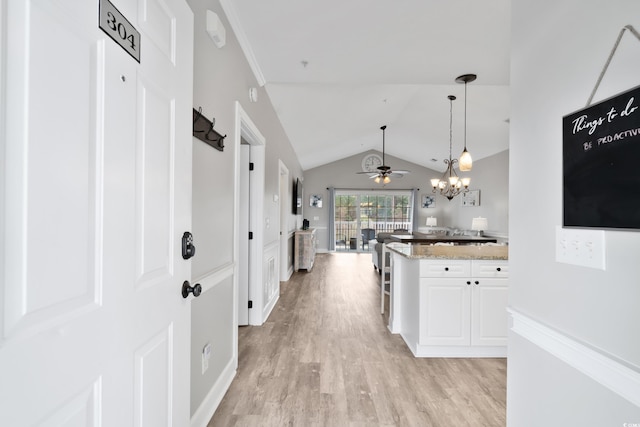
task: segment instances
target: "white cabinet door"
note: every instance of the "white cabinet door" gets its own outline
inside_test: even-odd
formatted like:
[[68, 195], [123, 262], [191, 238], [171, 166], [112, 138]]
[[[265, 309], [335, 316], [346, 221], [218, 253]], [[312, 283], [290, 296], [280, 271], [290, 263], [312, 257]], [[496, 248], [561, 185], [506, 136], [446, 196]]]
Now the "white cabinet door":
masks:
[[476, 278], [472, 280], [471, 305], [471, 345], [494, 346], [504, 346], [507, 342], [508, 321], [506, 312], [508, 292], [507, 279]]
[[421, 293], [420, 322], [420, 345], [444, 345], [448, 346], [463, 345], [469, 345], [470, 339], [470, 286], [465, 279], [420, 278]]

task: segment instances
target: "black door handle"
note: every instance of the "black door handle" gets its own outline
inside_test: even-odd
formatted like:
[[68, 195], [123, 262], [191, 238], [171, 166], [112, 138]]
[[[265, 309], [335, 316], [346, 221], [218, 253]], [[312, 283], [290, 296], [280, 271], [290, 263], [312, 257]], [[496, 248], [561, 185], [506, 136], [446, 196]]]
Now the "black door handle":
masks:
[[192, 287], [189, 282], [190, 281], [184, 281], [183, 283], [182, 290], [182, 294], [183, 298], [187, 298], [189, 294], [189, 293], [193, 293], [194, 297], [198, 297], [201, 293], [202, 292], [202, 288], [200, 284], [197, 284]]

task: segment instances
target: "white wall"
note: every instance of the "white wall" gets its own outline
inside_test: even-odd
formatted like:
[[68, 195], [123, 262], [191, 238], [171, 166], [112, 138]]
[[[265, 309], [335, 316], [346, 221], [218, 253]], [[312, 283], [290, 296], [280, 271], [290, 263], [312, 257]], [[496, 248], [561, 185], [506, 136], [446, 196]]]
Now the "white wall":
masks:
[[[489, 228], [486, 234], [508, 235], [509, 213], [508, 205], [509, 199], [509, 152], [507, 150], [480, 160], [474, 161], [472, 171], [465, 173], [472, 178], [470, 189], [476, 189], [480, 191], [480, 205], [475, 207], [462, 207], [458, 197], [451, 202], [445, 204], [446, 208], [443, 214], [455, 228], [470, 229], [473, 218], [481, 216], [487, 218]], [[440, 196], [439, 200], [447, 201]]]
[[[562, 222], [562, 117], [584, 107], [621, 28], [628, 23], [640, 30], [640, 3], [636, 0], [521, 0], [513, 2], [511, 87], [510, 182], [510, 308], [515, 311], [516, 328], [509, 340], [508, 387], [508, 425], [516, 427], [577, 425], [584, 426], [622, 426], [626, 423], [640, 423], [640, 409], [637, 398], [640, 394], [640, 262], [640, 232], [606, 231], [606, 271], [557, 263], [555, 259], [555, 228]], [[640, 84], [640, 42], [627, 32], [596, 97], [598, 101]], [[619, 385], [629, 386], [627, 393]], [[631, 197], [640, 197], [637, 191]]]
[[[403, 189], [420, 188], [419, 194], [433, 195], [430, 184], [430, 178], [440, 178], [443, 173], [387, 155], [387, 163], [397, 169], [411, 171], [401, 179], [392, 179], [392, 182], [384, 187], [375, 183], [365, 175], [355, 173], [361, 170], [361, 161], [366, 154], [374, 151], [367, 152], [305, 171], [305, 195], [303, 203], [303, 217], [309, 219], [310, 226], [318, 229], [318, 249], [325, 252], [328, 247], [328, 194], [327, 187], [358, 189]], [[508, 232], [508, 150], [474, 162], [473, 170], [463, 174], [472, 178], [470, 189], [481, 189], [481, 205], [476, 207], [461, 207], [460, 195], [450, 201], [441, 195], [437, 195], [435, 208], [419, 208], [419, 225], [425, 226], [427, 216], [435, 216], [438, 220], [438, 225], [462, 229], [471, 229], [471, 218], [481, 216], [489, 218], [489, 230], [504, 234]], [[309, 207], [309, 197], [312, 193], [323, 195], [323, 208]]]
[[[201, 282], [205, 291], [192, 305], [192, 346], [191, 399], [192, 421], [197, 425], [204, 420], [205, 425], [226, 389], [235, 368], [237, 354], [234, 347], [233, 291], [234, 251], [233, 232], [236, 215], [234, 210], [235, 149], [235, 105], [237, 100], [265, 139], [265, 182], [263, 227], [253, 233], [262, 233], [263, 246], [268, 248], [278, 244], [279, 232], [277, 225], [280, 217], [279, 204], [272, 195], [279, 193], [279, 158], [290, 171], [290, 177], [302, 176], [302, 170], [294, 151], [276, 115], [265, 87], [258, 88], [258, 102], [254, 103], [249, 100], [249, 87], [259, 87], [218, 0], [187, 0], [194, 13], [194, 108], [202, 107], [202, 112], [208, 119], [216, 118], [215, 130], [226, 136], [224, 152], [220, 152], [193, 138], [193, 230], [196, 253], [192, 265], [193, 279]], [[217, 48], [206, 32], [206, 10], [216, 12], [226, 29], [226, 46]], [[213, 355], [206, 373], [201, 372], [201, 352], [207, 342], [213, 345]], [[287, 207], [290, 212], [290, 203], [285, 201]]]

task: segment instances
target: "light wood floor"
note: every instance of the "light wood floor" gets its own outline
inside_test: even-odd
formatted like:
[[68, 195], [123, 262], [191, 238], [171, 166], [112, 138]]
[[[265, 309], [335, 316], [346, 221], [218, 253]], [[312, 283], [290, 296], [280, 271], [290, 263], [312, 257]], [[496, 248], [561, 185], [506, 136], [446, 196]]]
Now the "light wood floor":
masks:
[[208, 426], [478, 426], [504, 426], [506, 407], [506, 359], [415, 359], [400, 336], [391, 334], [386, 327], [388, 317], [380, 315], [378, 275], [374, 270], [370, 254], [319, 254], [311, 273], [295, 272], [289, 281], [281, 284], [281, 298], [267, 322], [262, 327], [241, 327], [239, 331], [239, 366], [237, 375]]

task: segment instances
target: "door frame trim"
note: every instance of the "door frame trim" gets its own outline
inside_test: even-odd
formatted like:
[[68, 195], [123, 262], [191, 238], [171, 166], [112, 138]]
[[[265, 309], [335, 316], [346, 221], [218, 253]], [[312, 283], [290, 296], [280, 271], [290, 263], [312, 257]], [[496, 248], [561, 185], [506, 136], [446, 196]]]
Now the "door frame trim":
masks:
[[[234, 190], [234, 211], [239, 213], [240, 195], [239, 189], [240, 147], [243, 138], [251, 147], [251, 154], [254, 167], [252, 174], [250, 188], [250, 228], [253, 233], [253, 239], [249, 249], [250, 256], [249, 299], [253, 301], [253, 308], [249, 312], [249, 325], [262, 325], [264, 321], [262, 314], [264, 302], [263, 297], [262, 263], [264, 248], [264, 231], [263, 222], [265, 175], [265, 157], [266, 139], [242, 107], [239, 101], [235, 102], [235, 121], [234, 144], [235, 159]], [[234, 356], [237, 366], [237, 336], [238, 275], [239, 245], [239, 225], [237, 215], [234, 215], [234, 263], [236, 271], [234, 275], [234, 299], [233, 303], [234, 333]]]

